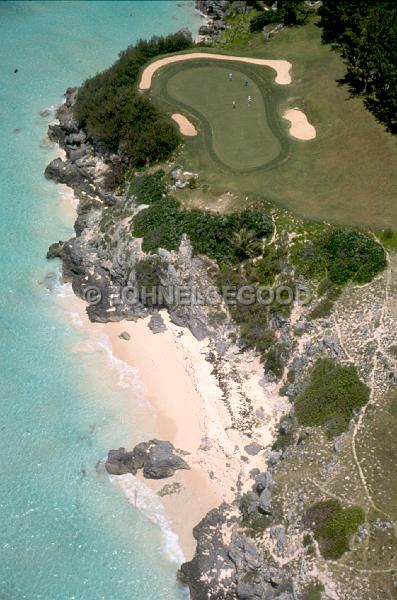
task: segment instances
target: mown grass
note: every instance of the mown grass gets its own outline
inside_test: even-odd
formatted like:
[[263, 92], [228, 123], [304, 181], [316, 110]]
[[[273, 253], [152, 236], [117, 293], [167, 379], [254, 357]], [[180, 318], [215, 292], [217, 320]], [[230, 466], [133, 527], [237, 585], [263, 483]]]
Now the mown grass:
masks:
[[357, 437], [357, 454], [362, 466], [364, 474], [372, 496], [377, 506], [389, 514], [391, 518], [397, 519], [397, 508], [396, 504], [397, 492], [397, 394], [395, 393], [382, 399], [381, 406], [376, 407], [376, 410], [369, 410]]
[[[211, 144], [213, 153], [226, 167], [239, 170], [261, 167], [275, 159], [281, 153], [281, 145], [279, 139], [273, 132], [268, 122], [268, 111], [273, 109], [272, 105], [266, 106], [266, 89], [262, 89], [260, 84], [250, 78], [248, 86], [244, 85], [248, 76], [242, 71], [210, 61], [203, 67], [198, 61], [194, 67], [187, 64], [168, 80], [167, 87], [168, 94], [182, 104], [187, 106], [200, 122], [202, 132], [205, 132], [207, 144]], [[229, 74], [233, 70], [233, 79], [229, 82]], [[252, 96], [252, 103], [248, 104], [248, 96]], [[237, 105], [233, 109], [233, 101]], [[275, 116], [269, 115], [270, 120]]]
[[[335, 82], [344, 75], [344, 67], [339, 56], [320, 42], [320, 30], [313, 23], [299, 28], [288, 28], [269, 42], [265, 42], [262, 35], [250, 40], [249, 46], [234, 47], [233, 52], [240, 55], [289, 60], [293, 66], [293, 83], [282, 87], [274, 83], [274, 73], [269, 69], [229, 62], [226, 68], [245, 74], [265, 90], [272, 89], [266, 100], [271, 106], [267, 112], [278, 116], [272, 125], [274, 134], [276, 126], [281, 133], [284, 156], [282, 161], [245, 172], [222, 164], [209, 150], [208, 133], [205, 123], [199, 122], [200, 134], [195, 138], [186, 139], [180, 158], [185, 167], [199, 173], [201, 185], [206, 192], [200, 196], [203, 203], [211, 203], [219, 210], [218, 198], [227, 190], [234, 194], [234, 203], [239, 206], [246, 201], [246, 196], [261, 196], [306, 218], [350, 225], [367, 225], [380, 229], [397, 226], [397, 204], [394, 199], [397, 182], [397, 147], [394, 138], [378, 124], [359, 99], [349, 99], [347, 91]], [[164, 67], [154, 79], [152, 95], [155, 102], [170, 113], [180, 108], [184, 112], [190, 108], [171, 96], [172, 80], [179, 72], [186, 71], [186, 63]], [[300, 142], [289, 137], [287, 123], [281, 117], [283, 109], [293, 106], [300, 106], [317, 129], [317, 138], [308, 142]], [[192, 82], [194, 86], [194, 63], [189, 61]], [[217, 88], [218, 102], [223, 103], [222, 88]], [[211, 87], [207, 86], [208, 98], [213, 99]]]

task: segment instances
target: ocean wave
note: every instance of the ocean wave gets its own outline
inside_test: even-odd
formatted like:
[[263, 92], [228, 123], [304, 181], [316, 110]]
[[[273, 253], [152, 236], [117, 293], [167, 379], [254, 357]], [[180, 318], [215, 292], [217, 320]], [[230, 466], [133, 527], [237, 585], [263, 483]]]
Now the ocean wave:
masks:
[[122, 389], [131, 389], [132, 386], [138, 392], [140, 392], [140, 395], [143, 399], [144, 393], [144, 385], [138, 376], [138, 370], [122, 360], [115, 357], [112, 351], [112, 346], [110, 338], [105, 334], [99, 334], [96, 340], [97, 345], [101, 347], [105, 351], [108, 360], [112, 368], [117, 371], [119, 375], [118, 384]]
[[[93, 333], [95, 331], [86, 329], [93, 350], [98, 349], [104, 351], [106, 357], [110, 368], [118, 374], [118, 379], [117, 384], [122, 389], [129, 390], [133, 389], [136, 392], [137, 400], [145, 403], [145, 406], [149, 406], [147, 402], [144, 402], [144, 383], [139, 379], [138, 370], [122, 360], [113, 355], [111, 340], [107, 334], [102, 332]], [[43, 284], [47, 291], [59, 298], [68, 300], [68, 298], [75, 299], [75, 295], [71, 284], [62, 282], [61, 270], [48, 274], [43, 282]], [[85, 330], [85, 323], [80, 312], [71, 309], [65, 311], [74, 327], [80, 330]]]
[[152, 522], [160, 528], [163, 540], [164, 548], [165, 553], [169, 560], [179, 565], [185, 561], [185, 558], [177, 536], [172, 530], [170, 525], [163, 505], [158, 495], [142, 481], [131, 474], [116, 476], [110, 476], [110, 479], [119, 486], [127, 498], [130, 504], [137, 508], [141, 512]]

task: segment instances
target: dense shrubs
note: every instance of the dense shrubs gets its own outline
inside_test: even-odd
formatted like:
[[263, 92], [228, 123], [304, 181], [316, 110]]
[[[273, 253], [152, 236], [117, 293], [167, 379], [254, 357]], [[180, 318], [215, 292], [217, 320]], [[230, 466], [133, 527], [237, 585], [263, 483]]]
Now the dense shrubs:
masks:
[[352, 229], [346, 229], [340, 230], [336, 229], [329, 232], [319, 244], [321, 253], [325, 260], [330, 280], [334, 283], [339, 284], [343, 284], [350, 280], [356, 283], [362, 284], [370, 281], [381, 271], [386, 267], [386, 256], [383, 247], [371, 236]]
[[151, 204], [160, 200], [166, 195], [167, 191], [166, 175], [164, 170], [160, 169], [153, 174], [141, 174], [133, 178], [130, 185], [129, 194], [134, 196], [134, 200], [139, 204]]
[[319, 502], [313, 505], [308, 511], [305, 516], [304, 522], [306, 526], [312, 528], [320, 549], [322, 556], [326, 559], [336, 560], [349, 550], [349, 540], [352, 535], [357, 532], [360, 525], [364, 523], [365, 517], [363, 509], [357, 506], [353, 506], [348, 508], [343, 508], [339, 501], [331, 498], [330, 500]]
[[148, 41], [140, 41], [120, 54], [113, 66], [89, 79], [83, 84], [78, 93], [74, 110], [75, 115], [91, 140], [102, 142], [108, 150], [122, 154], [132, 166], [140, 166], [167, 158], [177, 147], [180, 137], [175, 127], [156, 109], [148, 98], [140, 94], [136, 89], [136, 85], [140, 71], [145, 63], [160, 54], [180, 51], [190, 47], [193, 41], [184, 33], [180, 32], [166, 37], [155, 37]]
[[260, 12], [253, 16], [250, 22], [250, 29], [251, 33], [262, 30], [266, 25], [273, 23], [279, 23], [283, 22], [283, 16], [279, 10], [267, 10], [269, 11], [263, 10], [265, 11]]
[[300, 0], [278, 0], [277, 5], [277, 10], [264, 10], [256, 14], [250, 21], [250, 31], [253, 32], [262, 30], [267, 24], [276, 23], [282, 23], [287, 26], [301, 25], [305, 22], [308, 16], [308, 9], [304, 2]]
[[353, 410], [363, 406], [369, 401], [369, 389], [358, 377], [356, 368], [351, 365], [346, 367], [339, 365], [329, 358], [323, 358], [317, 360], [312, 370], [309, 384], [297, 398], [295, 402], [295, 409], [297, 418], [300, 424], [306, 426], [324, 426], [328, 436], [332, 437], [340, 434], [345, 431], [353, 415]]
[[224, 215], [196, 210], [182, 210], [179, 202], [175, 199], [170, 197], [164, 199], [141, 211], [135, 217], [133, 223], [133, 236], [143, 238], [143, 248], [146, 252], [155, 250], [160, 247], [171, 250], [178, 249], [183, 232], [187, 234], [191, 242], [195, 253], [204, 254], [220, 262], [238, 262], [243, 252], [236, 239], [237, 235], [246, 230], [251, 232], [256, 240], [268, 236], [272, 231], [272, 221], [265, 213], [254, 211], [246, 211]]
[[312, 242], [298, 248], [293, 254], [293, 260], [299, 272], [310, 278], [320, 278], [327, 275], [331, 283], [339, 285], [345, 284], [349, 281], [360, 284], [369, 282], [387, 266], [385, 249], [371, 235], [349, 228], [342, 229], [332, 228], [314, 238]]

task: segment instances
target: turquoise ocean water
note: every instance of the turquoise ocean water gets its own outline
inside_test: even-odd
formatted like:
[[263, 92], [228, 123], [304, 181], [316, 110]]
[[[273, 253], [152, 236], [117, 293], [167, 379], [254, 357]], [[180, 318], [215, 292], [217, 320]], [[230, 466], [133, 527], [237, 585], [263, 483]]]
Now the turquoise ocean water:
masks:
[[185, 25], [196, 31], [200, 21], [191, 2], [170, 2], [162, 0], [137, 2], [0, 2], [0, 187], [1, 191], [0, 318], [1, 354], [0, 403], [0, 599], [87, 600], [175, 600], [185, 595], [175, 582], [175, 566], [165, 551], [164, 538], [158, 527], [129, 505], [122, 493], [96, 465], [110, 447], [129, 444], [139, 438], [139, 416], [132, 432], [123, 412], [128, 400], [125, 391], [110, 384], [104, 368], [105, 355], [71, 351], [82, 340], [79, 332], [69, 324], [42, 283], [48, 272], [58, 268], [44, 259], [49, 243], [72, 236], [71, 226], [63, 219], [59, 204], [59, 188], [42, 177], [44, 169], [55, 150], [44, 142], [48, 120], [38, 115], [42, 109], [59, 104], [66, 87], [79, 84], [86, 77], [111, 64], [119, 51], [138, 38], [175, 31]]

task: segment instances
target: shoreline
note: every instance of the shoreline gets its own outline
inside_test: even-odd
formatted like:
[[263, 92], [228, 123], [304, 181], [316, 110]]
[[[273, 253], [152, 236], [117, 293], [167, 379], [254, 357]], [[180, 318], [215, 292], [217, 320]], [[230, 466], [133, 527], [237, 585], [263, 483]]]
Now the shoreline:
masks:
[[[242, 374], [241, 382], [230, 381], [226, 399], [214, 373], [214, 367], [208, 359], [208, 353], [214, 352], [209, 339], [198, 341], [188, 329], [172, 324], [166, 310], [160, 311], [166, 326], [166, 331], [154, 334], [148, 326], [149, 317], [133, 321], [99, 323], [90, 321], [86, 311], [86, 303], [71, 291], [58, 302], [62, 309], [73, 314], [72, 325], [75, 318], [88, 340], [73, 350], [79, 352], [91, 352], [104, 351], [104, 345], [98, 341], [105, 336], [114, 359], [136, 373], [137, 380], [142, 384], [142, 402], [139, 409], [144, 412], [145, 436], [140, 440], [155, 438], [169, 441], [177, 448], [189, 453], [185, 458], [191, 469], [177, 471], [173, 477], [159, 480], [144, 479], [141, 475], [111, 476], [111, 480], [121, 487], [131, 505], [138, 505], [135, 489], [143, 483], [155, 493], [163, 506], [171, 531], [177, 535], [185, 559], [189, 560], [193, 557], [196, 545], [193, 535], [193, 529], [211, 509], [218, 507], [222, 502], [233, 503], [237, 495], [249, 490], [250, 472], [253, 468], [266, 469], [265, 449], [271, 441], [279, 418], [287, 408], [287, 402], [277, 394], [276, 385], [262, 383], [263, 367], [253, 353], [247, 352], [243, 354], [233, 347], [224, 358], [217, 357], [223, 364], [223, 376], [232, 376], [237, 369]], [[252, 411], [264, 413], [256, 424], [252, 437], [234, 427], [233, 423], [245, 409], [242, 402], [249, 395]], [[61, 205], [69, 219], [76, 206], [73, 190], [65, 185], [66, 194]], [[255, 456], [249, 455], [243, 448], [253, 442], [259, 444], [261, 451]], [[133, 427], [137, 398], [136, 393], [131, 393], [130, 419]], [[109, 363], [109, 381], [114, 380], [114, 366]], [[128, 333], [130, 340], [120, 338], [121, 333]], [[242, 483], [242, 489], [236, 490], [239, 479]]]
[[[144, 479], [141, 475], [112, 476], [111, 480], [121, 487], [131, 505], [137, 504], [133, 490], [142, 482], [157, 495], [166, 485], [171, 492], [159, 496], [172, 531], [177, 535], [185, 560], [193, 557], [196, 546], [192, 530], [210, 510], [217, 507], [223, 502], [233, 503], [237, 493], [236, 484], [239, 477], [246, 483], [250, 481], [245, 467], [249, 465], [240, 459], [245, 454], [243, 446], [250, 443], [249, 438], [233, 430], [228, 430], [230, 419], [221, 399], [221, 391], [203, 354], [208, 342], [198, 342], [188, 330], [172, 325], [166, 315], [162, 315], [167, 324], [167, 332], [153, 334], [147, 325], [147, 318], [136, 321], [122, 321], [115, 323], [92, 323], [86, 314], [84, 301], [74, 296], [65, 298], [61, 304], [63, 310], [79, 315], [80, 321], [79, 325], [87, 336], [87, 342], [73, 350], [77, 352], [96, 352], [102, 350], [98, 341], [103, 333], [109, 341], [113, 357], [136, 371], [137, 380], [142, 383], [142, 395], [144, 399], [139, 408], [143, 421], [150, 432], [149, 437], [171, 441], [175, 447], [190, 453], [185, 457], [192, 470], [177, 471], [172, 478], [157, 480]], [[256, 440], [264, 447], [271, 438], [278, 418], [269, 411], [267, 423]], [[266, 464], [264, 456], [250, 457], [249, 470], [257, 467], [263, 470]], [[135, 388], [131, 394], [130, 418], [133, 429], [134, 414], [137, 409], [137, 396]], [[109, 381], [115, 380], [113, 370], [118, 368], [109, 364]], [[132, 337], [127, 342], [118, 336], [127, 331]], [[202, 395], [204, 388], [208, 394], [206, 403]], [[267, 401], [264, 395], [263, 404]]]

